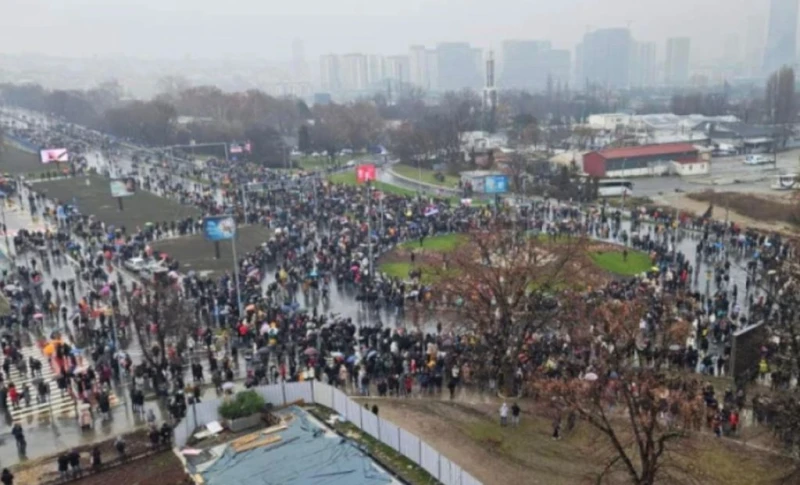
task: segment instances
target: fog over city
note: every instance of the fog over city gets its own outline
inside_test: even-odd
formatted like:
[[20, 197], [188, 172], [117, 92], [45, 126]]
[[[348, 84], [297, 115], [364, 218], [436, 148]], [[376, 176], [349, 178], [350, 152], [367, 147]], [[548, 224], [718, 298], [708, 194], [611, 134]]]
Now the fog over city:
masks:
[[288, 2], [185, 0], [162, 1], [158, 0], [3, 0], [0, 4], [0, 54], [32, 53], [74, 57], [101, 55], [122, 55], [147, 58], [180, 57], [208, 58], [249, 56], [269, 60], [289, 59], [291, 40], [298, 38], [305, 42], [307, 55], [316, 56], [329, 52], [366, 52], [388, 54], [405, 52], [410, 44], [433, 44], [446, 41], [465, 41], [485, 49], [496, 47], [505, 39], [522, 38], [547, 39], [560, 49], [572, 49], [588, 29], [630, 26], [632, 35], [640, 40], [661, 42], [672, 36], [689, 36], [693, 43], [693, 60], [708, 60], [722, 55], [726, 34], [741, 33], [744, 38], [750, 23], [766, 23], [769, 2], [762, 0], [643, 0], [561, 0], [557, 2], [518, 0], [481, 1], [477, 0], [303, 0]]

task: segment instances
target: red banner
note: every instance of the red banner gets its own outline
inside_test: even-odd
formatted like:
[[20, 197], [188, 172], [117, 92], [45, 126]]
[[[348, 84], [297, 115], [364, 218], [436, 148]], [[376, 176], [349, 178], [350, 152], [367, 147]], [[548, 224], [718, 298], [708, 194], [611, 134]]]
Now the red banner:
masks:
[[376, 180], [376, 166], [373, 164], [363, 164], [357, 166], [356, 171], [356, 175], [357, 183], [363, 183]]

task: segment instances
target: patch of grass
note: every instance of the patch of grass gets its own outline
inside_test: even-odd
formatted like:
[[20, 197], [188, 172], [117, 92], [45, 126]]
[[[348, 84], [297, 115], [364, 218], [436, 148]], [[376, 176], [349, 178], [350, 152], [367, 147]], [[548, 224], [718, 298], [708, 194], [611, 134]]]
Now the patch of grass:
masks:
[[[233, 271], [233, 249], [230, 241], [220, 241], [220, 259], [215, 259], [215, 243], [207, 241], [203, 235], [199, 233], [180, 237], [159, 240], [152, 243], [152, 249], [166, 253], [179, 261], [181, 271], [194, 271], [214, 276]], [[245, 225], [237, 227], [237, 248], [238, 254], [244, 254], [267, 242], [272, 234], [272, 229], [259, 225]]]
[[[337, 421], [332, 428], [336, 431], [362, 446], [384, 466], [400, 477], [406, 482], [415, 485], [437, 483], [439, 482], [423, 468], [379, 440], [364, 432], [350, 422]], [[327, 408], [318, 405], [307, 410], [318, 419], [324, 422], [337, 413]]]
[[326, 169], [332, 167], [341, 166], [352, 160], [357, 162], [362, 160], [373, 159], [380, 156], [367, 153], [362, 153], [358, 154], [343, 155], [332, 161], [327, 155], [318, 157], [306, 156], [306, 155], [291, 159], [292, 166], [310, 171]]
[[5, 143], [0, 149], [0, 173], [9, 173], [13, 175], [25, 175], [38, 178], [39, 174], [49, 172], [55, 174], [59, 174], [63, 168], [68, 167], [69, 163], [55, 164], [45, 164], [41, 163], [38, 153], [33, 153], [22, 150], [10, 143]]
[[11, 314], [11, 307], [9, 302], [7, 298], [4, 294], [0, 293], [0, 316], [6, 316]]
[[467, 241], [467, 236], [463, 234], [455, 234], [449, 234], [431, 237], [426, 237], [423, 241], [422, 247], [419, 243], [419, 239], [415, 239], [401, 244], [400, 247], [409, 250], [417, 250], [419, 249], [438, 252], [450, 252], [463, 243]]
[[420, 169], [409, 165], [397, 164], [392, 169], [393, 171], [402, 176], [415, 180], [434, 185], [453, 187], [457, 186], [460, 180], [459, 176], [445, 175], [444, 183], [435, 178], [437, 172], [429, 169]]
[[[372, 186], [376, 189], [388, 193], [401, 196], [410, 196], [412, 197], [417, 195], [416, 191], [378, 181], [373, 181]], [[329, 175], [327, 178], [330, 182], [335, 183], [354, 186], [358, 185], [354, 171], [347, 171], [345, 172], [340, 172]]]
[[118, 201], [110, 195], [109, 179], [92, 175], [73, 177], [36, 183], [33, 187], [35, 191], [43, 194], [47, 197], [66, 203], [76, 202], [81, 214], [92, 215], [109, 225], [117, 227], [125, 226], [129, 234], [134, 232], [137, 227], [143, 227], [148, 222], [176, 221], [191, 216], [197, 219], [202, 213], [193, 206], [183, 205], [176, 201], [163, 198], [143, 190], [137, 190], [134, 195], [123, 199], [123, 211], [118, 210]]
[[652, 266], [649, 256], [645, 253], [636, 251], [628, 251], [627, 260], [625, 260], [621, 251], [611, 251], [609, 252], [594, 252], [590, 253], [590, 257], [595, 264], [601, 268], [615, 274], [626, 276], [633, 276], [648, 271]]

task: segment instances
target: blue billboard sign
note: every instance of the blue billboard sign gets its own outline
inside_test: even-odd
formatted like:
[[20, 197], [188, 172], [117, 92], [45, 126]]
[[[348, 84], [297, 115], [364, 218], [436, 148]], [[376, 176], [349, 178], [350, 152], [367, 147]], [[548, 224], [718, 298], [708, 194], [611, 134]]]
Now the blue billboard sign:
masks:
[[203, 219], [203, 229], [206, 240], [215, 241], [229, 240], [234, 238], [236, 233], [236, 223], [234, 217], [230, 215], [226, 215], [222, 216], [217, 216], [207, 217]]
[[492, 175], [484, 177], [485, 185], [484, 192], [488, 194], [497, 194], [504, 193], [508, 192], [508, 177], [505, 175]]

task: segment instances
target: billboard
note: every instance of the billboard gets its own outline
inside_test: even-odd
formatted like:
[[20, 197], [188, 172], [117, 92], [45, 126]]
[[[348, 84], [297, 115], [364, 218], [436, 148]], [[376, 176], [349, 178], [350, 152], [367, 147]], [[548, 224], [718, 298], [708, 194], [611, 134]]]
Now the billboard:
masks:
[[485, 187], [484, 192], [488, 194], [495, 194], [506, 193], [508, 190], [508, 177], [505, 175], [491, 175], [485, 177]]
[[67, 149], [62, 149], [46, 149], [40, 150], [40, 159], [43, 164], [69, 162], [69, 157]]
[[363, 183], [376, 180], [376, 166], [373, 164], [363, 164], [357, 166], [356, 171], [356, 175], [357, 183]]
[[223, 216], [214, 216], [203, 218], [203, 229], [206, 239], [210, 241], [219, 241], [233, 239], [236, 233], [236, 224], [233, 216], [229, 215]]
[[128, 178], [116, 179], [110, 181], [110, 188], [112, 197], [118, 198], [121, 197], [128, 197], [134, 195], [136, 191], [136, 183], [133, 177], [126, 177]]

